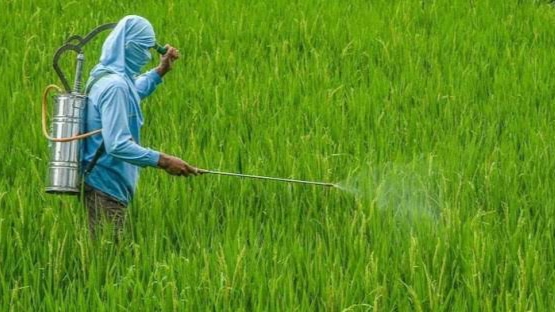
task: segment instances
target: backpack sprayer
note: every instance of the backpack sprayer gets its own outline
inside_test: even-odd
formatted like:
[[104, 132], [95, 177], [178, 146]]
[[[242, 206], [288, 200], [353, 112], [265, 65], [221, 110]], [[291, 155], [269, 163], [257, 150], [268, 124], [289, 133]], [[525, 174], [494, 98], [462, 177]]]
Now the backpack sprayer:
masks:
[[[56, 52], [53, 59], [53, 66], [63, 85], [63, 89], [54, 84], [47, 86], [43, 93], [42, 102], [42, 128], [44, 136], [49, 140], [50, 157], [46, 184], [46, 192], [53, 194], [66, 194], [75, 195], [79, 194], [81, 181], [80, 148], [79, 140], [81, 140], [101, 132], [101, 128], [83, 134], [83, 113], [87, 100], [87, 92], [83, 93], [82, 88], [82, 74], [85, 57], [82, 48], [97, 35], [103, 31], [113, 29], [117, 23], [109, 23], [97, 27], [84, 37], [77, 35], [71, 36]], [[199, 169], [199, 173], [221, 175], [246, 178], [315, 185], [331, 187], [338, 187], [332, 183], [319, 182], [251, 175], [210, 170]], [[75, 77], [73, 87], [71, 88], [65, 75], [59, 65], [59, 60], [62, 55], [69, 51], [77, 52]], [[50, 134], [47, 129], [47, 108], [48, 96], [53, 89], [60, 93], [54, 97], [53, 115]], [[163, 55], [167, 52], [166, 48], [157, 43], [154, 47], [159, 54]]]
[[[113, 29], [117, 23], [109, 23], [97, 27], [84, 37], [77, 35], [71, 36], [56, 52], [53, 59], [53, 66], [63, 85], [63, 89], [54, 84], [47, 86], [43, 93], [42, 102], [42, 128], [44, 136], [49, 140], [50, 160], [48, 166], [48, 171], [46, 185], [46, 192], [53, 194], [69, 194], [74, 195], [79, 194], [81, 178], [80, 157], [80, 147], [79, 140], [100, 133], [101, 129], [83, 133], [83, 113], [87, 100], [87, 95], [82, 90], [82, 76], [84, 61], [83, 47], [92, 39], [103, 31]], [[73, 87], [71, 88], [66, 77], [59, 64], [60, 57], [65, 53], [71, 51], [77, 52], [75, 77]], [[53, 89], [60, 93], [54, 97], [53, 115], [50, 134], [47, 129], [47, 109], [48, 95]], [[168, 52], [166, 48], [156, 43], [155, 49], [162, 55]]]

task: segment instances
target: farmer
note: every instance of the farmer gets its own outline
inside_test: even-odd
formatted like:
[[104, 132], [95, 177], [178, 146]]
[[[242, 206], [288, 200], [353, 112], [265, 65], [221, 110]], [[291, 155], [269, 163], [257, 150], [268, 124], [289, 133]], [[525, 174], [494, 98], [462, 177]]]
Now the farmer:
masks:
[[143, 116], [140, 101], [150, 95], [162, 81], [162, 77], [170, 71], [174, 61], [179, 58], [179, 51], [167, 44], [168, 52], [160, 58], [159, 66], [139, 76], [141, 69], [152, 59], [150, 48], [155, 47], [155, 35], [152, 25], [144, 18], [137, 16], [127, 16], [121, 19], [104, 42], [99, 63], [93, 68], [87, 85], [88, 101], [85, 113], [85, 132], [101, 128], [101, 133], [86, 139], [83, 144], [82, 163], [84, 170], [84, 202], [88, 215], [89, 229], [93, 237], [104, 219], [112, 223], [117, 234], [121, 234], [126, 214], [126, 209], [135, 192], [138, 180], [140, 167], [149, 167], [162, 168], [171, 175], [186, 176], [197, 175], [200, 171], [179, 158], [140, 146], [140, 129], [143, 124]]

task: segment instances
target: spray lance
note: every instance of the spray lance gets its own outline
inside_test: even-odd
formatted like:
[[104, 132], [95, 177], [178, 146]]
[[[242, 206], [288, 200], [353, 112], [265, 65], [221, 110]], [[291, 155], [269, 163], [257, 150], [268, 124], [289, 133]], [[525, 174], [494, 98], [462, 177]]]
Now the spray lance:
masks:
[[198, 169], [198, 174], [211, 174], [227, 176], [243, 178], [257, 179], [262, 180], [269, 180], [273, 181], [282, 182], [302, 184], [322, 186], [329, 187], [338, 187], [338, 185], [333, 183], [313, 181], [300, 180], [296, 179], [283, 178], [263, 176], [257, 175], [243, 174], [226, 172], [213, 170]]
[[[117, 23], [109, 23], [97, 27], [84, 37], [78, 35], [70, 36], [66, 41], [56, 52], [53, 59], [53, 66], [62, 83], [63, 88], [53, 84], [46, 87], [42, 97], [42, 128], [44, 136], [49, 140], [50, 160], [49, 159], [46, 187], [46, 192], [53, 194], [78, 194], [80, 189], [80, 163], [79, 159], [80, 147], [79, 141], [96, 134], [100, 133], [101, 129], [83, 133], [83, 113], [87, 100], [87, 94], [83, 93], [82, 88], [83, 67], [85, 59], [83, 47], [101, 32], [113, 29]], [[77, 53], [76, 62], [76, 68], [73, 86], [72, 88], [59, 64], [60, 57], [70, 51]], [[49, 133], [47, 129], [47, 108], [48, 96], [53, 89], [59, 93], [54, 97], [53, 116]], [[163, 55], [167, 52], [166, 48], [157, 43], [153, 48], [159, 53]]]

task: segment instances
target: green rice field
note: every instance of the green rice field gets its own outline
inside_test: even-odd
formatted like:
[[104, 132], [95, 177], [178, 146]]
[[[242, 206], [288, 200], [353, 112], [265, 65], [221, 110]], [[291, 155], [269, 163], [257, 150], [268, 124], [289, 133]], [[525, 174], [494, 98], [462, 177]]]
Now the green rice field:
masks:
[[[555, 106], [555, 7], [547, 1], [501, 0], [205, 1], [88, 1], [2, 0], [0, 4], [0, 156], [0, 311], [553, 311], [555, 307]], [[93, 241], [88, 234], [86, 212], [77, 197], [46, 194], [44, 190], [49, 157], [48, 142], [41, 134], [41, 94], [47, 84], [61, 84], [51, 65], [54, 52], [73, 34], [84, 35], [98, 25], [117, 21], [129, 13], [143, 16], [152, 22], [159, 42], [175, 45], [182, 55], [155, 94], [143, 102], [142, 145], [180, 157], [199, 168], [335, 183], [333, 188], [208, 175], [191, 178], [174, 177], [152, 168], [142, 170], [137, 196], [129, 208], [124, 237], [118, 244], [107, 234]], [[96, 64], [106, 32], [86, 46], [86, 73]], [[73, 53], [61, 62], [73, 78]]]

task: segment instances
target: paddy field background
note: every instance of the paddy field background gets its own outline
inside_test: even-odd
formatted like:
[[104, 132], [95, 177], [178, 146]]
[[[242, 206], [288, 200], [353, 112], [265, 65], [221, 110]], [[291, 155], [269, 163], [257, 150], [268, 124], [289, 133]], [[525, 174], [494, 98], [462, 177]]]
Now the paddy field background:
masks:
[[[0, 4], [0, 109], [0, 310], [15, 311], [186, 311], [549, 311], [555, 302], [555, 198], [554, 194], [555, 84], [555, 9], [545, 1], [450, 0], [426, 1], [168, 1], [104, 2], [3, 0]], [[51, 65], [53, 54], [71, 34], [85, 34], [101, 23], [115, 22], [126, 14], [140, 14], [152, 22], [160, 42], [176, 45], [183, 55], [155, 94], [142, 103], [145, 120], [141, 144], [178, 156], [201, 168], [339, 183], [341, 190], [207, 175], [189, 179], [170, 177], [160, 170], [143, 169], [137, 197], [129, 209], [125, 238], [117, 245], [107, 236], [91, 242], [86, 227], [85, 211], [76, 198], [47, 195], [44, 190], [49, 147], [40, 130], [40, 96], [46, 84], [60, 83]], [[97, 62], [105, 33], [86, 47], [87, 71]], [[73, 57], [62, 62], [72, 74]]]

